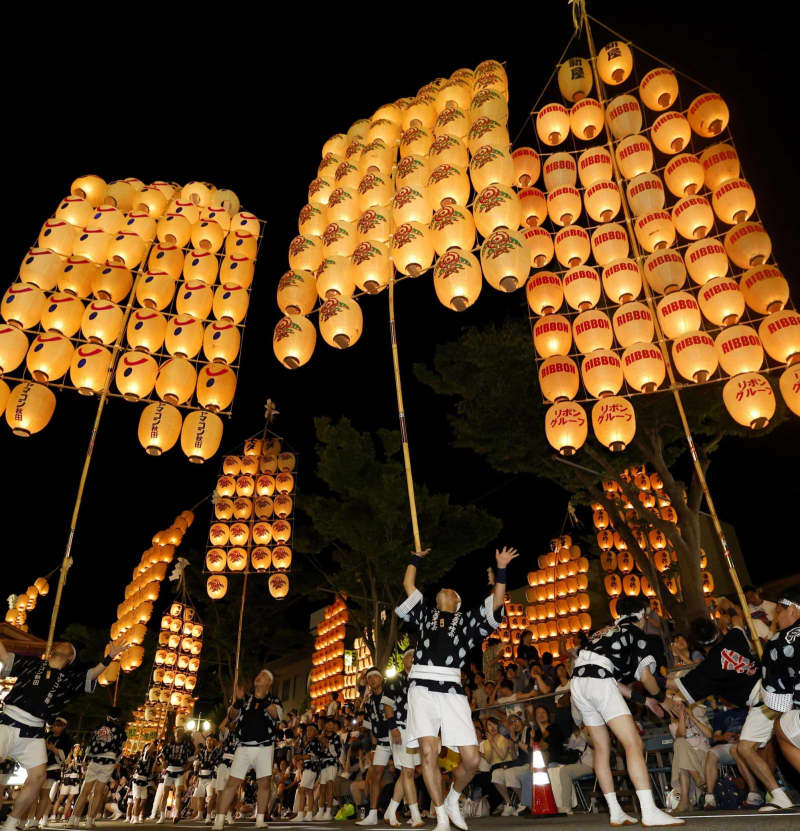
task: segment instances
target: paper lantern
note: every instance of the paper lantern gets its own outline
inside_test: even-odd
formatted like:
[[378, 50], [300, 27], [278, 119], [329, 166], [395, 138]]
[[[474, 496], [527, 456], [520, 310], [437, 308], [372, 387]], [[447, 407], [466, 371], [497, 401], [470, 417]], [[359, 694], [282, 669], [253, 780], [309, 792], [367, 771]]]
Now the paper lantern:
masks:
[[570, 154], [565, 152], [554, 153], [546, 159], [543, 166], [543, 176], [545, 188], [548, 192], [564, 186], [575, 187], [577, 174], [576, 162]]
[[657, 175], [648, 172], [640, 174], [629, 181], [626, 192], [631, 209], [636, 216], [663, 209], [665, 202], [664, 187], [661, 180]]
[[13, 387], [7, 397], [5, 408], [6, 421], [14, 434], [21, 437], [27, 437], [42, 430], [49, 422], [54, 412], [56, 403], [55, 396], [49, 388], [39, 384], [25, 381]]
[[665, 377], [666, 369], [661, 350], [652, 344], [639, 342], [630, 345], [622, 354], [621, 361], [625, 379], [629, 386], [640, 392], [652, 392], [661, 386]]
[[738, 266], [743, 269], [762, 264], [771, 254], [771, 240], [760, 223], [752, 222], [744, 222], [736, 225], [727, 232], [724, 239], [724, 247], [729, 258]]
[[103, 347], [96, 345], [81, 345], [73, 352], [69, 369], [71, 381], [81, 395], [88, 395], [100, 393], [105, 385], [111, 360], [111, 353]]
[[628, 574], [623, 579], [623, 591], [626, 596], [639, 596], [641, 589], [640, 578], [634, 574]]
[[670, 160], [665, 167], [663, 173], [665, 182], [671, 193], [679, 198], [696, 194], [704, 184], [704, 174], [703, 167], [699, 159], [691, 153], [683, 153]]
[[662, 330], [668, 338], [676, 338], [688, 332], [694, 332], [700, 328], [701, 318], [699, 305], [692, 295], [683, 291], [670, 293], [660, 300], [657, 306], [657, 313]]
[[237, 495], [245, 497], [250, 497], [254, 494], [255, 486], [253, 477], [247, 474], [242, 474], [236, 479], [235, 488]]
[[320, 333], [324, 341], [332, 346], [343, 349], [355, 344], [360, 337], [363, 326], [363, 316], [360, 308], [355, 300], [351, 297], [342, 298], [336, 296], [325, 301], [319, 312], [319, 323]]
[[232, 363], [238, 355], [241, 337], [238, 327], [230, 322], [215, 322], [209, 324], [205, 329], [203, 339], [203, 351], [206, 358], [215, 362]]
[[763, 265], [748, 270], [741, 278], [739, 285], [747, 305], [756, 312], [764, 315], [782, 310], [789, 298], [789, 292], [788, 283], [780, 270], [773, 266]]
[[753, 328], [747, 325], [739, 324], [727, 328], [718, 334], [715, 340], [715, 345], [720, 366], [728, 375], [737, 375], [741, 373], [754, 373], [761, 368], [764, 358], [764, 352], [761, 341]]
[[193, 251], [184, 259], [183, 274], [185, 281], [185, 285], [191, 284], [195, 285], [199, 282], [210, 286], [215, 282], [218, 270], [218, 258], [211, 252]]
[[392, 237], [391, 252], [392, 260], [397, 270], [404, 274], [412, 276], [417, 276], [430, 267], [433, 260], [434, 252], [432, 237], [428, 227], [417, 223], [412, 222], [402, 224], [396, 228]]
[[230, 536], [230, 529], [228, 525], [224, 523], [213, 523], [209, 530], [209, 538], [213, 546], [223, 546], [228, 544]]
[[272, 555], [273, 567], [284, 569], [291, 567], [292, 557], [292, 551], [288, 546], [280, 545], [272, 549]]
[[531, 267], [541, 268], [547, 264], [552, 260], [554, 252], [554, 246], [552, 238], [545, 228], [538, 227], [531, 227], [523, 229], [522, 234], [528, 245], [530, 252]]
[[289, 578], [284, 574], [276, 574], [278, 573], [270, 575], [268, 583], [270, 593], [273, 598], [280, 599], [287, 596], [289, 589]]
[[706, 187], [713, 192], [726, 182], [736, 179], [740, 176], [740, 165], [737, 153], [733, 147], [725, 143], [719, 143], [706, 148], [700, 156], [700, 160], [704, 173]]
[[641, 273], [636, 263], [632, 260], [625, 258], [612, 261], [603, 269], [602, 281], [604, 289], [610, 300], [615, 303], [626, 303], [638, 296], [641, 291], [642, 285]]
[[537, 188], [530, 187], [520, 191], [518, 195], [520, 201], [521, 215], [522, 221], [525, 225], [534, 227], [541, 225], [547, 217], [548, 213], [547, 206], [547, 198], [543, 192]]
[[115, 382], [118, 389], [125, 399], [129, 401], [135, 401], [150, 394], [155, 384], [158, 371], [158, 365], [152, 357], [138, 352], [125, 352], [118, 362], [115, 374]]
[[723, 277], [727, 274], [729, 265], [728, 259], [722, 244], [717, 239], [703, 239], [691, 244], [686, 250], [684, 257], [687, 268], [692, 279], [701, 286], [713, 279]]
[[602, 130], [604, 121], [604, 112], [600, 103], [592, 98], [584, 98], [571, 106], [569, 113], [570, 127], [573, 133], [577, 138], [587, 141], [592, 139]]
[[[185, 263], [184, 254], [182, 250], [176, 246], [161, 243], [152, 247], [147, 262], [149, 271], [160, 274], [164, 273], [170, 276], [173, 280], [177, 280], [180, 276], [184, 268]], [[197, 279], [193, 271], [190, 279]]]
[[164, 310], [171, 302], [175, 293], [176, 281], [171, 275], [164, 271], [147, 271], [138, 278], [136, 285], [136, 298], [141, 305], [149, 309]]
[[225, 513], [229, 513], [228, 517], [223, 517], [219, 516], [221, 519], [234, 517], [241, 520], [249, 519], [252, 513], [252, 500], [246, 497], [239, 497], [231, 505], [231, 511]]
[[713, 339], [706, 332], [689, 332], [675, 339], [672, 345], [672, 354], [673, 362], [680, 375], [688, 380], [700, 383], [705, 381], [715, 372], [718, 365], [718, 357]]
[[64, 220], [77, 228], [83, 228], [90, 220], [94, 211], [93, 207], [87, 200], [80, 196], [67, 196], [60, 202], [58, 207], [55, 212], [55, 219]]
[[580, 101], [591, 91], [593, 83], [592, 71], [588, 60], [580, 57], [573, 57], [564, 62], [559, 68], [557, 78], [560, 92], [567, 101], [572, 102]]
[[675, 239], [675, 227], [668, 212], [662, 210], [648, 213], [637, 218], [634, 224], [634, 228], [637, 239], [642, 248], [649, 253], [671, 246]]
[[599, 222], [608, 222], [618, 214], [621, 204], [619, 190], [614, 182], [608, 181], [598, 181], [587, 188], [584, 194], [584, 202], [587, 212], [592, 219]]
[[[432, 170], [427, 183], [427, 190], [431, 205], [434, 210], [440, 206], [454, 202], [460, 204], [464, 204], [469, 201], [470, 191], [470, 181], [467, 175], [466, 169], [448, 163], [444, 163], [437, 166]], [[403, 210], [399, 214], [405, 221], [414, 220], [414, 216]], [[423, 212], [421, 222], [431, 221]], [[395, 195], [395, 200], [400, 199], [398, 190]], [[394, 212], [397, 219], [398, 214]]]
[[[358, 197], [357, 202], [359, 209], [363, 212], [378, 206], [386, 206], [385, 211], [390, 211], [389, 205], [394, 192], [390, 176], [381, 176], [375, 173], [369, 172], [362, 177], [357, 186]], [[411, 157], [413, 161], [398, 165], [398, 171], [403, 171], [407, 173], [417, 171], [420, 181], [416, 181], [411, 177], [397, 179], [406, 186], [425, 185], [428, 177], [428, 169], [427, 160], [422, 160], [417, 166], [415, 157]]]
[[547, 439], [551, 446], [562, 455], [567, 456], [573, 455], [584, 443], [587, 438], [588, 422], [585, 411], [579, 404], [572, 402], [559, 402], [553, 404], [548, 410], [545, 416], [545, 429]]
[[192, 246], [196, 249], [205, 251], [216, 252], [221, 248], [226, 235], [226, 231], [219, 222], [212, 220], [204, 220], [194, 225], [192, 229], [191, 240]]
[[96, 271], [91, 282], [91, 290], [96, 298], [110, 300], [115, 303], [123, 302], [127, 298], [133, 283], [133, 278], [130, 270], [123, 265], [106, 263], [103, 268]]
[[530, 269], [530, 255], [524, 238], [517, 232], [499, 228], [486, 238], [481, 248], [480, 260], [485, 278], [492, 287], [502, 291], [511, 292], [523, 285], [527, 279]]
[[560, 226], [570, 225], [578, 218], [581, 212], [581, 200], [579, 192], [572, 186], [562, 186], [550, 192], [547, 198], [547, 206], [548, 214], [553, 223]]
[[44, 294], [35, 284], [15, 283], [10, 286], [3, 297], [0, 310], [5, 321], [11, 325], [23, 329], [31, 329], [39, 322], [46, 307], [46, 299]]
[[226, 553], [227, 566], [230, 571], [235, 572], [239, 572], [243, 571], [247, 568], [248, 560], [247, 550], [239, 546], [235, 546], [228, 549]]
[[247, 290], [236, 284], [224, 284], [215, 291], [212, 308], [214, 316], [217, 320], [239, 323], [246, 317], [249, 302], [249, 296]]
[[800, 365], [795, 364], [788, 367], [780, 376], [779, 385], [782, 396], [788, 408], [796, 415], [800, 415]]
[[566, 268], [580, 265], [586, 262], [591, 251], [591, 244], [588, 234], [582, 227], [575, 225], [570, 225], [557, 232], [554, 241], [554, 245], [556, 257], [560, 264]]
[[[441, 135], [436, 137], [430, 147], [429, 154], [430, 164], [435, 167], [443, 163], [452, 164], [458, 167], [467, 168], [469, 161], [469, 155], [465, 142], [451, 135]], [[500, 124], [498, 128], [503, 129]]]
[[176, 246], [182, 248], [186, 247], [191, 237], [192, 229], [192, 224], [187, 217], [181, 214], [174, 214], [170, 213], [161, 217], [158, 221], [156, 228], [156, 234], [159, 242], [172, 246]]
[[469, 251], [465, 251], [459, 248], [454, 248], [441, 255], [434, 266], [433, 277], [434, 287], [437, 297], [442, 304], [457, 311], [462, 311], [472, 305], [479, 295], [482, 287], [482, 277], [480, 265], [477, 260]]
[[608, 574], [604, 579], [604, 586], [608, 595], [612, 597], [620, 596], [622, 589], [622, 581], [618, 574]]
[[718, 189], [713, 192], [712, 203], [714, 213], [724, 222], [728, 224], [735, 224], [749, 218], [755, 210], [755, 198], [752, 188], [748, 182], [743, 179], [733, 179], [722, 184]]
[[704, 316], [712, 323], [719, 326], [728, 326], [738, 322], [745, 309], [745, 300], [737, 282], [731, 278], [725, 277], [716, 277], [702, 285], [697, 296], [700, 308]]
[[596, 262], [601, 266], [605, 266], [614, 261], [628, 257], [629, 251], [629, 241], [627, 233], [623, 227], [615, 222], [598, 226], [592, 234], [591, 239], [592, 252]]
[[514, 150], [511, 155], [513, 163], [514, 173], [514, 185], [521, 188], [526, 188], [532, 185], [537, 181], [541, 171], [541, 164], [538, 153], [532, 148], [528, 147], [521, 147]]
[[167, 207], [169, 197], [172, 195], [169, 190], [163, 191], [154, 184], [143, 188], [134, 195], [133, 200], [133, 210], [144, 213], [154, 218], [158, 218], [163, 214]]
[[572, 343], [570, 322], [563, 315], [549, 314], [535, 321], [533, 333], [534, 344], [537, 352], [542, 359], [557, 355], [568, 355]]
[[272, 530], [271, 525], [267, 522], [259, 522], [253, 525], [253, 541], [258, 545], [266, 545], [272, 541]]
[[694, 99], [689, 106], [687, 113], [689, 123], [694, 131], [703, 138], [710, 138], [717, 135], [726, 128], [729, 120], [729, 110], [723, 98], [715, 93], [704, 93]]
[[552, 103], [544, 106], [536, 115], [536, 130], [541, 141], [548, 146], [555, 146], [563, 142], [568, 134], [570, 125], [569, 113], [565, 107], [557, 103]]
[[527, 283], [526, 294], [529, 307], [538, 315], [548, 315], [560, 308], [563, 298], [563, 291], [560, 278], [551, 271], [541, 271], [532, 274]]
[[60, 291], [68, 293], [78, 297], [88, 297], [101, 270], [99, 265], [85, 258], [74, 256], [68, 258], [64, 261], [62, 270], [58, 277], [58, 287]]
[[297, 271], [308, 270], [315, 271], [322, 259], [323, 255], [321, 238], [308, 235], [298, 235], [291, 242], [289, 248], [289, 265], [292, 270]]
[[212, 548], [207, 551], [205, 560], [207, 569], [213, 573], [218, 573], [224, 570], [226, 566], [226, 558], [225, 551], [220, 548]]
[[49, 248], [53, 251], [65, 257], [72, 255], [73, 246], [78, 232], [74, 226], [65, 220], [53, 219], [45, 221], [39, 234], [38, 241], [40, 246]]
[[645, 105], [651, 110], [660, 111], [668, 109], [674, 102], [678, 96], [679, 90], [677, 79], [673, 71], [664, 67], [656, 67], [644, 76], [639, 85], [639, 95]]
[[227, 592], [228, 584], [227, 578], [223, 575], [219, 574], [215, 574], [210, 576], [207, 580], [207, 592], [210, 598], [217, 600], [223, 598]]
[[653, 123], [651, 127], [651, 138], [656, 147], [665, 154], [671, 155], [681, 152], [687, 145], [691, 136], [691, 129], [688, 121], [682, 113], [675, 111], [668, 111], [659, 116]]
[[262, 546], [258, 546], [253, 548], [250, 554], [251, 565], [255, 571], [264, 571], [270, 568], [272, 560], [269, 548]]
[[695, 195], [679, 200], [672, 209], [672, 220], [679, 233], [686, 239], [699, 239], [707, 235], [713, 224], [713, 213], [710, 205], [704, 197]]
[[107, 249], [106, 258], [108, 262], [118, 265], [122, 265], [129, 269], [137, 267], [142, 261], [146, 253], [148, 245], [148, 240], [144, 239], [140, 234], [133, 230], [120, 230], [111, 240]]
[[154, 402], [144, 408], [140, 416], [138, 430], [139, 441], [149, 455], [158, 456], [172, 448], [180, 436], [182, 420], [180, 413], [174, 406], [161, 402]]
[[222, 435], [223, 427], [221, 420], [212, 413], [201, 411], [193, 411], [187, 415], [184, 421], [181, 433], [181, 448], [191, 463], [201, 463], [212, 457], [218, 450]]
[[397, 189], [392, 199], [392, 220], [395, 225], [400, 225], [404, 222], [416, 222], [427, 226], [432, 215], [432, 202], [429, 198], [426, 189], [422, 191], [406, 186]]
[[155, 352], [160, 350], [165, 338], [167, 326], [166, 318], [160, 312], [153, 310], [135, 310], [129, 320], [126, 332], [128, 344], [138, 351]]
[[473, 153], [469, 166], [470, 178], [473, 186], [477, 192], [491, 184], [500, 184], [510, 187], [514, 179], [514, 167], [512, 158], [508, 149], [501, 147], [485, 144], [480, 147]]
[[192, 358], [200, 351], [204, 334], [201, 322], [190, 315], [178, 315], [170, 319], [168, 326], [165, 341], [167, 351], [172, 355], [180, 357]]
[[755, 372], [745, 372], [729, 380], [723, 387], [723, 402], [730, 415], [737, 423], [755, 430], [765, 429], [775, 412], [775, 396], [769, 381], [763, 376]]
[[629, 445], [635, 434], [636, 424], [634, 408], [630, 401], [621, 397], [612, 396], [601, 399], [592, 407], [592, 424], [596, 438], [613, 452], [621, 452]]
[[603, 146], [587, 148], [578, 158], [577, 163], [578, 176], [583, 187], [587, 188], [600, 181], [608, 181], [612, 178], [613, 172], [612, 160], [608, 151]]
[[73, 181], [70, 188], [70, 192], [72, 196], [84, 199], [93, 207], [101, 205], [106, 194], [107, 187], [105, 181], [98, 176], [90, 174], [78, 178]]
[[79, 261], [87, 260], [96, 264], [101, 265], [107, 260], [109, 248], [112, 241], [112, 235], [100, 229], [91, 229], [85, 226], [80, 231], [74, 242], [72, 249], [72, 256]]
[[83, 316], [84, 308], [80, 300], [70, 294], [63, 292], [57, 292], [50, 295], [47, 299], [46, 306], [41, 315], [40, 323], [43, 329], [48, 332], [56, 332], [69, 337], [73, 336], [78, 331]]
[[86, 306], [82, 319], [81, 328], [84, 337], [91, 342], [109, 345], [116, 341], [121, 331], [124, 316], [121, 308], [113, 303], [97, 300]]
[[281, 471], [275, 478], [276, 489], [279, 493], [286, 494], [291, 493], [294, 489], [294, 477], [287, 471]]
[[639, 133], [642, 126], [642, 115], [641, 108], [636, 98], [630, 95], [621, 95], [611, 100], [607, 105], [606, 114], [609, 127], [616, 139], [620, 140], [633, 134]]
[[793, 363], [800, 359], [800, 314], [793, 310], [786, 309], [771, 314], [763, 319], [759, 326], [758, 333], [764, 348], [773, 359], [779, 363]]
[[291, 516], [293, 508], [293, 499], [286, 494], [279, 494], [274, 500], [274, 513], [280, 518], [286, 518]]
[[[441, 207], [435, 212], [430, 224], [432, 240], [436, 253], [440, 255], [444, 254], [448, 249], [455, 248], [471, 251], [475, 242], [475, 225], [471, 211], [462, 205], [450, 204]], [[386, 269], [391, 267], [390, 260], [386, 265]], [[362, 264], [358, 263], [357, 268]]]
[[0, 326], [0, 374], [11, 372], [18, 367], [27, 354], [29, 344], [26, 336], [17, 326]]
[[576, 346], [581, 353], [585, 355], [599, 349], [609, 350], [613, 343], [613, 335], [611, 322], [604, 312], [597, 310], [583, 311], [573, 320], [573, 336]]
[[583, 265], [568, 270], [564, 276], [563, 283], [564, 297], [571, 308], [584, 311], [595, 306], [600, 299], [601, 291], [601, 282], [597, 271], [593, 268]]
[[623, 139], [617, 144], [615, 155], [620, 171], [626, 179], [630, 179], [642, 173], [652, 171], [654, 159], [653, 151], [650, 141], [644, 135], [633, 135]]
[[577, 366], [574, 361], [567, 357], [556, 356], [544, 360], [539, 368], [539, 384], [543, 397], [550, 402], [556, 402], [573, 399], [578, 392], [579, 382], [579, 376]]
[[506, 124], [491, 118], [483, 116], [473, 119], [467, 141], [469, 152], [474, 155], [483, 145], [502, 146], [508, 146], [511, 142]]
[[649, 286], [655, 293], [664, 294], [682, 288], [686, 281], [686, 269], [683, 258], [674, 250], [668, 249], [654, 252], [647, 257], [644, 264], [643, 272]]
[[581, 371], [583, 383], [589, 395], [596, 398], [615, 395], [621, 389], [623, 382], [623, 372], [619, 357], [612, 350], [598, 350], [584, 357], [582, 364]]
[[604, 83], [610, 85], [619, 85], [627, 79], [633, 69], [633, 55], [628, 45], [621, 41], [611, 41], [599, 50], [596, 61], [597, 72]]
[[[324, 211], [324, 216], [318, 209], [318, 213], [328, 219], [325, 225], [321, 222], [315, 223], [316, 227], [309, 228], [307, 222], [300, 226], [300, 234], [316, 232], [314, 236], [321, 236], [330, 222], [352, 222], [358, 219], [360, 212], [356, 189], [344, 187], [337, 187], [331, 192], [327, 206], [321, 206]], [[301, 221], [304, 213], [301, 211]]]
[[491, 184], [485, 188], [477, 195], [473, 204], [474, 221], [477, 229], [483, 237], [489, 237], [493, 231], [502, 228], [513, 231], [518, 230], [521, 220], [521, 208], [520, 201], [513, 189]]

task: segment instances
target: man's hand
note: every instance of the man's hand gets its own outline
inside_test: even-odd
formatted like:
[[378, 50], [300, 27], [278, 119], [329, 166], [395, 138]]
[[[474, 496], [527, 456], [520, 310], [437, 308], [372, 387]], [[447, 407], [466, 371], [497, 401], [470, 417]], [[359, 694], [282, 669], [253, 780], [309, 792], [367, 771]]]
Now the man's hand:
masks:
[[244, 698], [246, 693], [242, 686], [237, 684], [234, 689], [234, 697], [236, 700]]
[[410, 555], [415, 556], [422, 558], [426, 557], [432, 549], [428, 548], [420, 551], [412, 551]]
[[399, 745], [402, 739], [401, 736], [401, 732], [399, 728], [396, 728], [391, 731], [390, 735], [392, 744]]
[[503, 547], [503, 550], [496, 550], [496, 560], [498, 568], [504, 568], [514, 559], [519, 556], [518, 551], [514, 548]]
[[682, 701], [667, 696], [660, 704], [664, 710], [675, 718], [679, 718], [685, 709]]
[[114, 659], [131, 645], [127, 640], [123, 640], [117, 644], [110, 644], [109, 647], [108, 655], [112, 660]]

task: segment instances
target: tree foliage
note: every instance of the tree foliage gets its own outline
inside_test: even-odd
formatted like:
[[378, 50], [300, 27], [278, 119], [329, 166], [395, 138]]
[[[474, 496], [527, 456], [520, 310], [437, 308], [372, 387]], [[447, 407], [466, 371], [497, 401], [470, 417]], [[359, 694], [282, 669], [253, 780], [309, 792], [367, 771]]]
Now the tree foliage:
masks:
[[[468, 448], [482, 456], [498, 471], [515, 474], [524, 473], [548, 479], [569, 492], [576, 503], [602, 502], [614, 517], [619, 507], [609, 502], [602, 491], [601, 479], [619, 479], [620, 473], [631, 465], [644, 463], [659, 473], [678, 516], [680, 531], [672, 524], [656, 518], [638, 503], [634, 487], [621, 482], [640, 519], [663, 531], [678, 552], [686, 617], [703, 613], [704, 607], [700, 569], [700, 509], [703, 497], [700, 481], [692, 465], [687, 464], [688, 448], [672, 393], [662, 392], [633, 398], [637, 421], [636, 438], [624, 453], [612, 454], [591, 436], [574, 460], [589, 471], [565, 464], [550, 447], [544, 432], [545, 407], [539, 387], [528, 322], [517, 319], [480, 329], [468, 329], [459, 339], [437, 347], [432, 367], [416, 365], [416, 376], [438, 393], [454, 398], [454, 411], [450, 418], [456, 447]], [[719, 385], [690, 388], [681, 394], [701, 464], [707, 471], [712, 455], [726, 435], [751, 435], [746, 429], [738, 426], [725, 411]], [[620, 529], [637, 561], [644, 566], [647, 556], [627, 529]], [[684, 467], [688, 473], [685, 483], [672, 471]], [[780, 422], [781, 410], [769, 429]]]
[[[409, 553], [414, 547], [409, 517], [408, 496], [398, 431], [381, 430], [374, 434], [358, 432], [345, 417], [336, 423], [325, 417], [315, 420], [318, 460], [316, 474], [322, 486], [316, 493], [304, 495], [301, 510], [310, 517], [312, 533], [304, 544], [309, 553], [328, 557], [332, 567], [319, 569], [330, 591], [346, 596], [352, 619], [365, 634], [377, 666], [385, 666], [398, 637], [397, 618], [392, 609], [404, 599], [402, 581]], [[426, 559], [422, 577], [430, 584], [447, 573], [458, 559], [491, 541], [502, 527], [499, 520], [477, 507], [452, 504], [449, 494], [434, 494], [417, 482], [415, 489], [422, 543], [433, 551]]]

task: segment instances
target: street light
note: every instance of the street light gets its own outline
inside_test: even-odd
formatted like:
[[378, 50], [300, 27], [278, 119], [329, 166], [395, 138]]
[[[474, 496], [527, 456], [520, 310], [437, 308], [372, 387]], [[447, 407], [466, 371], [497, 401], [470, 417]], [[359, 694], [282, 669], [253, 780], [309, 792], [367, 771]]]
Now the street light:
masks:
[[186, 724], [187, 730], [194, 731], [200, 728], [202, 732], [209, 732], [212, 726], [210, 721], [206, 719], [201, 721], [202, 716], [197, 716], [199, 717], [190, 719]]

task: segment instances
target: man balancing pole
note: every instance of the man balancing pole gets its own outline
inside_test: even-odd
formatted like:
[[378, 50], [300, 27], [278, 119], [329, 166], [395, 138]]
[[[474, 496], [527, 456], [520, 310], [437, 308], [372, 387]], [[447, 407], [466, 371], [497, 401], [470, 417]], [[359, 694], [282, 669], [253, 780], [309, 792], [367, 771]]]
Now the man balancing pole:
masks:
[[[427, 606], [415, 584], [418, 566], [430, 550], [413, 552], [402, 583], [408, 599], [395, 610], [400, 619], [413, 624], [418, 634], [414, 663], [409, 674], [406, 737], [407, 746], [421, 748], [423, 777], [437, 816], [436, 831], [449, 831], [451, 821], [458, 829], [468, 829], [459, 807], [459, 795], [477, 772], [479, 764], [478, 743], [467, 698], [461, 685], [461, 669], [465, 666], [470, 650], [499, 626], [502, 619], [507, 565], [519, 555], [515, 548], [504, 548], [496, 553], [497, 570], [493, 592], [480, 605], [462, 612], [460, 595], [452, 589], [441, 589], [436, 596], [436, 607]], [[462, 760], [453, 773], [453, 786], [443, 801], [441, 778], [438, 763], [438, 737], [441, 732], [441, 745], [458, 749]]]
[[109, 647], [108, 655], [93, 667], [77, 664], [74, 644], [63, 642], [53, 644], [48, 660], [32, 657], [14, 655], [0, 641], [0, 677], [16, 677], [15, 683], [3, 702], [3, 709], [0, 713], [0, 762], [13, 757], [27, 772], [27, 780], [15, 799], [11, 812], [1, 827], [0, 831], [14, 831], [36, 798], [46, 777], [47, 755], [45, 740], [45, 722], [52, 722], [68, 703], [77, 695], [94, 691], [96, 679], [105, 669], [129, 644], [123, 642]]

